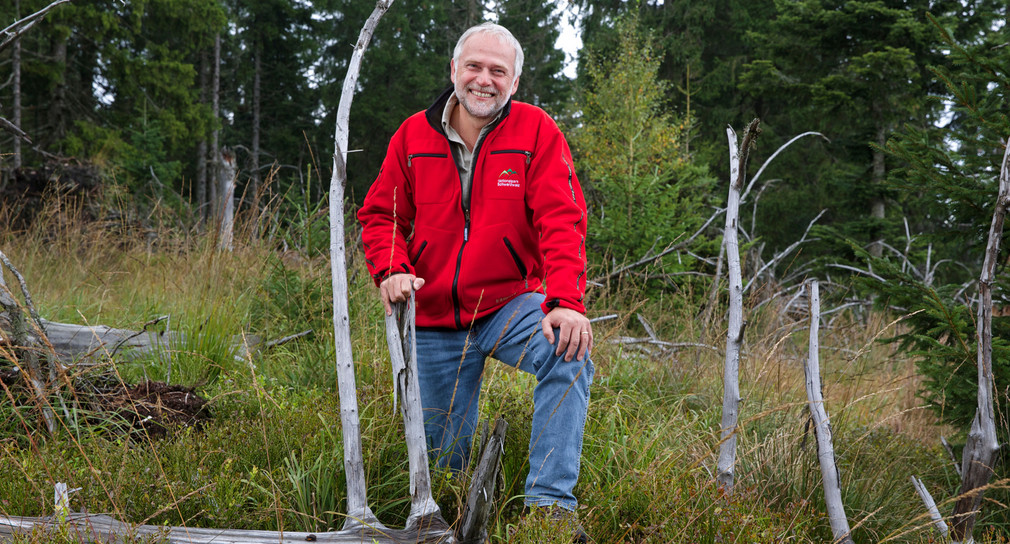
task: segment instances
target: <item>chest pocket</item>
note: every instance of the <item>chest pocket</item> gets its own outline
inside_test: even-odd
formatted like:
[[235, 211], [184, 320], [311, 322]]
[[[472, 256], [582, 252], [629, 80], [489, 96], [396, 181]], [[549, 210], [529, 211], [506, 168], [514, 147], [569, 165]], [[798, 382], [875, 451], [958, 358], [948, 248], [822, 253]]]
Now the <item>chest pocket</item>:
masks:
[[454, 164], [448, 154], [443, 152], [415, 152], [407, 155], [407, 167], [413, 180], [414, 201], [417, 205], [442, 203], [449, 201], [458, 190], [458, 173], [455, 169]]
[[485, 168], [487, 168], [486, 178], [488, 182], [486, 189], [488, 198], [498, 200], [518, 200], [524, 198], [527, 184], [526, 176], [533, 152], [519, 148], [509, 148], [493, 150], [489, 152]]

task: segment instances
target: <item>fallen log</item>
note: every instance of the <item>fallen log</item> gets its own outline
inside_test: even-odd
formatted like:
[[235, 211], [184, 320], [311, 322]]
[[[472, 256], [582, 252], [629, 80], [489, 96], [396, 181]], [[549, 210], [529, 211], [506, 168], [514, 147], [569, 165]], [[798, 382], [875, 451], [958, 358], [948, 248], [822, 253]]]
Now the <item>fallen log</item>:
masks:
[[[114, 357], [120, 360], [132, 360], [143, 356], [154, 355], [184, 344], [186, 337], [184, 333], [176, 331], [157, 331], [124, 329], [103, 325], [83, 325], [57, 322], [40, 319], [46, 333], [46, 341], [30, 333], [27, 339], [28, 346], [51, 346], [57, 359], [64, 365], [86, 362], [93, 362]], [[245, 359], [259, 352], [309, 335], [313, 331], [305, 331], [279, 339], [265, 342], [259, 335], [235, 334], [230, 341], [235, 357]], [[5, 336], [7, 331], [0, 331]]]
[[0, 516], [0, 542], [13, 542], [18, 535], [30, 535], [41, 538], [47, 534], [59, 534], [66, 535], [82, 543], [101, 543], [143, 541], [156, 541], [174, 544], [279, 544], [313, 542], [343, 544], [367, 542], [374, 544], [432, 544], [446, 542], [446, 528], [420, 523], [409, 529], [397, 530], [364, 526], [355, 529], [321, 533], [205, 528], [153, 525], [133, 525], [124, 523], [104, 514], [70, 513], [62, 523], [53, 517], [37, 518]]

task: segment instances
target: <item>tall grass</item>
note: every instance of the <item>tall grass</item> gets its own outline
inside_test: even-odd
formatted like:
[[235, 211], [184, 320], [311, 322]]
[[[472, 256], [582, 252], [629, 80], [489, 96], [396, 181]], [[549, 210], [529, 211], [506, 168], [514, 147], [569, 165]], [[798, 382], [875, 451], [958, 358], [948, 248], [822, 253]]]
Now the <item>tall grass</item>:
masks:
[[[153, 233], [119, 224], [83, 224], [65, 209], [48, 215], [29, 231], [0, 234], [2, 246], [27, 279], [41, 314], [48, 319], [137, 329], [162, 316], [188, 339], [159, 356], [115, 365], [120, 379], [130, 383], [148, 378], [192, 385], [210, 401], [211, 420], [199, 428], [176, 428], [165, 438], [130, 436], [104, 425], [62, 426], [52, 437], [39, 432], [30, 406], [0, 402], [0, 514], [36, 516], [52, 514], [52, 485], [60, 481], [82, 489], [72, 497], [72, 508], [105, 513], [135, 523], [320, 531], [343, 524], [344, 483], [333, 355], [330, 281], [325, 256], [289, 245], [284, 253], [268, 238], [240, 228], [234, 253], [218, 253], [210, 237], [176, 227], [169, 217]], [[702, 328], [690, 294], [646, 296], [635, 284], [620, 283], [590, 291], [592, 315], [616, 313], [621, 318], [596, 324], [595, 366], [579, 488], [581, 522], [598, 542], [830, 542], [814, 439], [807, 423], [802, 364], [806, 348], [806, 325], [780, 303], [752, 300], [742, 365], [742, 403], [735, 493], [727, 497], [714, 481], [721, 408], [724, 325], [717, 319]], [[856, 542], [930, 542], [932, 533], [907, 476], [919, 475], [941, 501], [956, 494], [957, 479], [937, 437], [958, 432], [940, 426], [918, 401], [914, 363], [874, 339], [900, 325], [892, 317], [873, 315], [836, 319], [822, 330], [822, 375], [847, 510]], [[351, 322], [369, 503], [385, 524], [403, 524], [409, 511], [409, 481], [400, 419], [394, 411], [380, 305], [359, 255], [351, 256]], [[484, 418], [505, 417], [510, 423], [495, 514], [489, 527], [492, 542], [563, 542], [555, 530], [521, 520], [533, 384], [531, 376], [489, 363], [481, 407]], [[450, 523], [458, 519], [469, 484], [468, 478], [433, 472], [434, 493]], [[247, 357], [232, 349], [235, 337], [277, 338], [310, 329], [313, 335]], [[646, 335], [635, 314], [640, 314], [663, 340], [686, 344], [676, 349], [648, 353], [618, 338]], [[985, 503], [987, 523], [1000, 529], [1006, 518], [1004, 503]], [[255, 218], [259, 234], [273, 229], [269, 216]], [[1003, 501], [1006, 486], [1000, 483], [988, 496]], [[991, 542], [1006, 542], [999, 534], [987, 536]], [[273, 239], [305, 239], [296, 233]]]

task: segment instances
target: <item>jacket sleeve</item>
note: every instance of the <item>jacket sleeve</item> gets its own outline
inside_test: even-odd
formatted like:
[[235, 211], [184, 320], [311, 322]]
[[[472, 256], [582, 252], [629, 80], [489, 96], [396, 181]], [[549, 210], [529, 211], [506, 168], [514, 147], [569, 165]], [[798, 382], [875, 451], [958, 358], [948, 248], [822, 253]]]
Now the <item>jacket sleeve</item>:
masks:
[[405, 144], [405, 129], [402, 125], [391, 139], [387, 152], [378, 176], [371, 186], [357, 215], [362, 228], [362, 239], [368, 270], [376, 285], [393, 273], [415, 273], [408, 258], [406, 237], [410, 234], [415, 211], [411, 186], [407, 172]]
[[533, 224], [540, 237], [540, 247], [544, 258], [546, 299], [542, 307], [545, 313], [558, 306], [585, 313], [584, 299], [587, 269], [586, 249], [587, 215], [584, 196], [577, 178], [569, 147], [561, 131], [550, 117], [541, 111], [543, 117], [538, 128], [535, 147], [531, 161], [527, 199], [532, 212]]

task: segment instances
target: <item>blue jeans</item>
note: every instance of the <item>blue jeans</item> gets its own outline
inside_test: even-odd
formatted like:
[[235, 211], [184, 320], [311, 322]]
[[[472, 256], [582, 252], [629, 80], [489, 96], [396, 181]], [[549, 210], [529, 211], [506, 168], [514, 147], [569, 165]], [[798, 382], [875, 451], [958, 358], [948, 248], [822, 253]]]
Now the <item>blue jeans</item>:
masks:
[[[540, 307], [545, 296], [536, 292], [518, 296], [494, 314], [476, 321], [469, 330], [417, 328], [418, 374], [429, 454], [439, 466], [463, 470], [469, 458], [471, 443], [478, 419], [479, 397], [486, 357], [491, 357], [536, 376], [532, 425], [529, 449], [530, 471], [525, 484], [526, 504], [540, 506], [556, 505], [572, 510], [578, 505], [573, 490], [578, 479], [585, 422], [594, 367], [587, 354], [583, 361], [564, 361], [564, 355], [555, 356], [555, 348], [543, 336], [540, 322], [544, 315]], [[555, 328], [555, 339], [561, 336]]]

